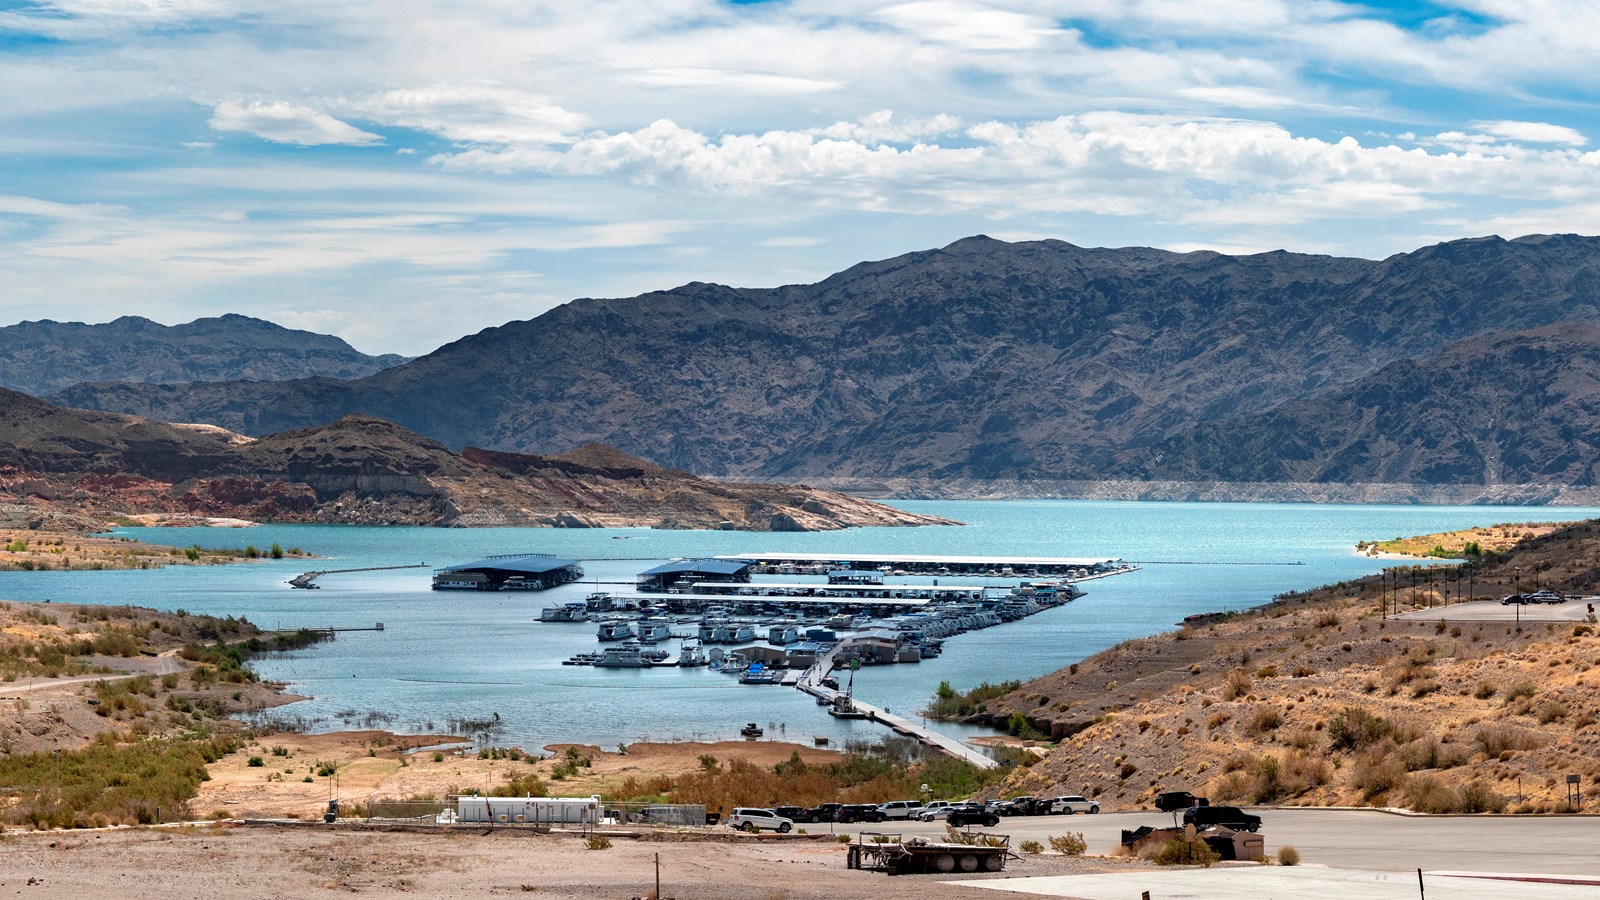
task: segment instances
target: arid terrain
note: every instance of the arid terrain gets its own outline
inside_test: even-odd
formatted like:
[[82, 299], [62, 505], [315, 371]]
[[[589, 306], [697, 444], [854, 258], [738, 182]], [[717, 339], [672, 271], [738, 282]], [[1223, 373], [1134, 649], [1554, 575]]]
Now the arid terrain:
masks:
[[1470, 569], [1440, 568], [1434, 582], [1406, 568], [1398, 579], [1373, 577], [1289, 597], [1254, 612], [1202, 620], [1173, 632], [1124, 643], [988, 702], [977, 718], [1003, 725], [1019, 714], [1032, 730], [1059, 739], [1039, 764], [1015, 772], [998, 793], [1085, 793], [1111, 809], [1148, 805], [1160, 790], [1188, 790], [1222, 801], [1255, 804], [1394, 806], [1432, 812], [1541, 812], [1565, 810], [1566, 774], [1600, 778], [1600, 691], [1600, 643], [1593, 613], [1578, 600], [1560, 607], [1528, 607], [1520, 631], [1508, 615], [1478, 612], [1484, 604], [1450, 605], [1466, 592], [1492, 602], [1519, 581], [1579, 593], [1594, 592], [1596, 524], [1579, 523], [1525, 538], [1505, 553], [1489, 552]]

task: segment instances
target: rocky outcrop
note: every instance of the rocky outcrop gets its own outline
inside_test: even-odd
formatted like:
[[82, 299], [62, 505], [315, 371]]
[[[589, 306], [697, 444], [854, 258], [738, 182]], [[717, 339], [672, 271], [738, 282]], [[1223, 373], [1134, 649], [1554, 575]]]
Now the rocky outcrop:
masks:
[[798, 486], [719, 483], [661, 467], [604, 447], [585, 447], [566, 458], [499, 453], [454, 454], [439, 443], [379, 418], [351, 415], [329, 425], [243, 441], [223, 431], [182, 428], [123, 415], [63, 409], [0, 388], [0, 499], [76, 515], [144, 513], [340, 524], [432, 524], [452, 526], [536, 526], [574, 528], [633, 526], [767, 530], [824, 530], [851, 526], [948, 524], [946, 520], [916, 515], [864, 500]]

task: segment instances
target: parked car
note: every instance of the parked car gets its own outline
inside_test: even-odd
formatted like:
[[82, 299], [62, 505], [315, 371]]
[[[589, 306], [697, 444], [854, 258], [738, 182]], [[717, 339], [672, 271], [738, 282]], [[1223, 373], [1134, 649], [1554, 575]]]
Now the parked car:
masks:
[[936, 800], [930, 802], [916, 812], [915, 816], [918, 821], [929, 822], [948, 816], [952, 805], [949, 801]]
[[1559, 593], [1549, 590], [1541, 590], [1525, 595], [1528, 603], [1558, 604], [1566, 602], [1566, 597]]
[[1207, 798], [1198, 797], [1187, 791], [1172, 791], [1159, 794], [1155, 799], [1154, 804], [1157, 810], [1168, 812], [1183, 810], [1192, 807], [1209, 805]]
[[841, 807], [837, 815], [837, 821], [843, 823], [865, 822], [874, 823], [886, 821], [888, 817], [877, 805], [869, 804], [848, 804]]
[[919, 801], [905, 800], [887, 802], [879, 805], [878, 809], [883, 813], [885, 819], [908, 819], [914, 816], [915, 812], [923, 807]]
[[1262, 821], [1260, 817], [1231, 806], [1196, 806], [1184, 811], [1183, 820], [1184, 825], [1194, 825], [1197, 829], [1221, 826], [1236, 830], [1255, 832], [1260, 828]]
[[976, 804], [967, 804], [948, 807], [946, 818], [949, 825], [957, 827], [976, 824], [991, 828], [999, 823], [999, 816]]
[[787, 818], [797, 823], [802, 823], [811, 821], [807, 816], [807, 811], [805, 808], [793, 806], [778, 806], [772, 808], [772, 811], [780, 817]]
[[833, 822], [842, 821], [839, 817], [843, 804], [835, 802], [821, 804], [806, 811], [805, 821], [814, 823]]
[[1037, 798], [1030, 796], [1021, 796], [1009, 799], [1009, 810], [1008, 815], [1038, 815], [1048, 811], [1049, 801], [1043, 798]]
[[1062, 814], [1068, 814], [1081, 813], [1096, 814], [1100, 811], [1098, 803], [1080, 795], [1069, 795], [1056, 798], [1050, 802], [1049, 809], [1051, 813]]
[[729, 818], [728, 824], [730, 828], [752, 833], [762, 830], [771, 830], [781, 833], [788, 833], [794, 827], [791, 819], [779, 816], [773, 810], [752, 808], [735, 808]]

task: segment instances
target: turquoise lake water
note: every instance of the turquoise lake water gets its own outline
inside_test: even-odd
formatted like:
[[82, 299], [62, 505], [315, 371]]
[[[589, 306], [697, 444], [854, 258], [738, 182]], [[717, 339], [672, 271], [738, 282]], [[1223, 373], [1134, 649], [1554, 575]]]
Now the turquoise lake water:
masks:
[[[1087, 582], [1084, 598], [1027, 619], [948, 639], [940, 659], [865, 669], [856, 678], [857, 695], [905, 714], [920, 709], [942, 679], [961, 690], [986, 681], [1035, 678], [1123, 640], [1170, 629], [1187, 614], [1260, 605], [1283, 591], [1308, 588], [1378, 571], [1382, 564], [1354, 553], [1355, 542], [1504, 522], [1563, 521], [1600, 517], [1600, 508], [1558, 508], [1046, 501], [960, 502], [904, 501], [894, 505], [967, 522], [963, 527], [859, 529], [828, 533], [776, 534], [648, 530], [468, 529], [267, 525], [246, 529], [125, 529], [116, 533], [169, 545], [300, 547], [327, 559], [121, 572], [0, 572], [0, 598], [134, 605], [245, 617], [265, 628], [386, 624], [385, 632], [356, 632], [304, 651], [260, 658], [258, 671], [313, 699], [273, 711], [307, 719], [323, 730], [372, 723], [402, 731], [500, 715], [498, 742], [534, 747], [560, 740], [602, 744], [678, 738], [732, 738], [744, 722], [760, 722], [771, 736], [809, 742], [812, 736], [877, 738], [881, 726], [832, 720], [807, 696], [790, 688], [741, 686], [731, 677], [703, 670], [603, 670], [560, 666], [561, 659], [597, 648], [592, 624], [539, 624], [540, 608], [587, 595], [593, 584], [575, 584], [541, 593], [433, 592], [428, 569], [326, 576], [319, 591], [291, 590], [284, 582], [299, 571], [419, 563], [440, 566], [494, 554], [540, 552], [581, 559], [589, 579], [625, 581], [666, 559], [771, 550], [1122, 558], [1143, 567], [1138, 572]], [[950, 724], [952, 735], [977, 731]]]

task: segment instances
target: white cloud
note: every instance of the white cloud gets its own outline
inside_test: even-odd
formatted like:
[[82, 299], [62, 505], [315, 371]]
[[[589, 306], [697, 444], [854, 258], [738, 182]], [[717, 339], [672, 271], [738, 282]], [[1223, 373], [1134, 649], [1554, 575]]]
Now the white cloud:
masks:
[[995, 8], [987, 4], [960, 0], [916, 0], [880, 8], [873, 16], [923, 40], [981, 51], [1010, 51], [1034, 49], [1042, 44], [1049, 34], [1061, 31], [1049, 18]]
[[208, 123], [215, 130], [247, 132], [267, 141], [305, 146], [329, 145], [367, 146], [383, 142], [382, 138], [315, 110], [281, 101], [222, 101], [215, 104], [213, 115]]
[[816, 246], [827, 243], [827, 239], [813, 236], [781, 236], [761, 240], [756, 243], [760, 246], [774, 248], [804, 248]]
[[1473, 123], [1479, 128], [1493, 135], [1513, 141], [1529, 143], [1563, 144], [1576, 147], [1586, 145], [1589, 141], [1582, 133], [1573, 128], [1541, 122], [1503, 121]]
[[339, 101], [335, 107], [365, 120], [429, 132], [457, 142], [499, 144], [535, 144], [565, 142], [588, 123], [586, 117], [561, 108], [548, 97], [493, 84], [476, 84], [393, 90], [369, 96]]

